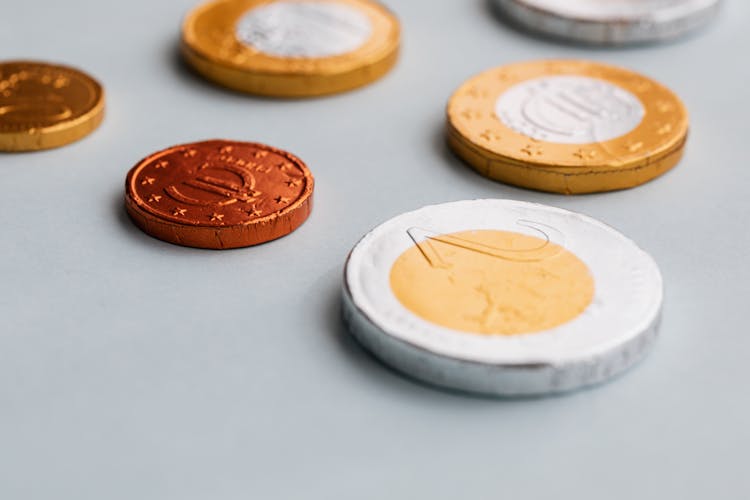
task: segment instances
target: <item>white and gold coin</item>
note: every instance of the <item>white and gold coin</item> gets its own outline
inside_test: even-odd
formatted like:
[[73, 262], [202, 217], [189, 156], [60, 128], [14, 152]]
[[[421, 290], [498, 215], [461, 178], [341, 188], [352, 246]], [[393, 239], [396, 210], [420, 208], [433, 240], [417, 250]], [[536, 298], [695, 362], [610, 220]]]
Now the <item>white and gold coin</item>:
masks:
[[182, 28], [182, 50], [187, 62], [206, 78], [229, 88], [255, 94], [283, 97], [308, 97], [345, 91], [373, 82], [388, 72], [396, 62], [400, 39], [400, 27], [397, 18], [379, 3], [369, 0], [213, 0], [197, 8], [187, 16]]
[[448, 141], [453, 150], [480, 173], [492, 179], [532, 189], [570, 194], [606, 191], [634, 187], [655, 178], [675, 166], [682, 156], [688, 133], [688, 114], [680, 99], [666, 87], [649, 78], [626, 69], [588, 61], [548, 60], [512, 64], [487, 71], [468, 80], [451, 97], [447, 107]]
[[605, 45], [620, 45], [667, 40], [684, 35], [702, 27], [714, 18], [720, 5], [720, 0], [523, 0], [493, 0], [501, 13], [522, 27], [541, 34], [572, 41]]
[[599, 383], [627, 369], [645, 355], [656, 337], [662, 302], [662, 278], [652, 258], [616, 230], [587, 216], [548, 206], [509, 200], [473, 200], [430, 206], [395, 217], [370, 232], [354, 247], [346, 265], [344, 281], [344, 318], [354, 336], [385, 363], [422, 381], [448, 388], [499, 396], [534, 395], [562, 392]]

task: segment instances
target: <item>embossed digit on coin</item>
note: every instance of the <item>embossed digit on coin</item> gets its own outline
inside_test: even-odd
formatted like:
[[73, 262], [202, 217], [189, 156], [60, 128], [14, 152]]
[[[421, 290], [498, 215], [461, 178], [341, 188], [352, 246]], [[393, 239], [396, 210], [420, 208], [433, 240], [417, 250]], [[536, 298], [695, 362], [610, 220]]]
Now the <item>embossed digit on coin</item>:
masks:
[[183, 53], [187, 61], [202, 75], [224, 86], [249, 93], [286, 97], [314, 96], [344, 91], [367, 84], [383, 76], [395, 64], [399, 47], [400, 29], [396, 17], [378, 3], [370, 0], [214, 0], [196, 9], [189, 14], [183, 26]]
[[583, 215], [542, 205], [506, 200], [473, 200], [430, 206], [395, 217], [370, 232], [353, 248], [346, 266], [344, 281], [344, 317], [353, 335], [384, 362], [425, 382], [460, 390], [497, 395], [528, 395], [561, 392], [599, 383], [627, 369], [645, 355], [656, 336], [662, 301], [662, 280], [655, 262], [632, 242], [608, 226]]
[[311, 211], [314, 183], [312, 174], [302, 161], [290, 153], [261, 144], [221, 140], [213, 140], [202, 142], [175, 146], [151, 155], [141, 161], [129, 172], [126, 182], [126, 208], [133, 221], [145, 232], [160, 239], [180, 245], [203, 248], [222, 249], [250, 246], [282, 237], [292, 232], [306, 220]]
[[0, 62], [0, 151], [34, 151], [62, 146], [83, 138], [99, 126], [104, 115], [104, 96], [102, 87], [96, 80], [81, 71], [64, 66], [32, 61]]
[[454, 93], [448, 104], [448, 142], [455, 152], [483, 175], [504, 182], [534, 189], [565, 193], [582, 193], [629, 188], [651, 180], [675, 166], [681, 158], [688, 133], [688, 115], [680, 99], [666, 87], [651, 79], [628, 70], [592, 62], [548, 60], [519, 63], [493, 69], [471, 78]]
[[506, 17], [529, 30], [563, 39], [595, 44], [618, 45], [659, 41], [678, 37], [702, 27], [714, 18], [720, 5], [720, 0], [542, 0], [494, 0], [497, 7]]

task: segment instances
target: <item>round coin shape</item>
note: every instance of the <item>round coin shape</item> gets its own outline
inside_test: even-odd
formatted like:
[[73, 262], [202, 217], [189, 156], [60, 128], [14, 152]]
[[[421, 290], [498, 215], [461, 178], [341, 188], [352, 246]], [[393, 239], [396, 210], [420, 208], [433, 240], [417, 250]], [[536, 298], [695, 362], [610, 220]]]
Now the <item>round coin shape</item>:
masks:
[[653, 42], [672, 39], [689, 33], [703, 26], [713, 19], [719, 8], [720, 0], [567, 0], [563, 2], [556, 0], [493, 0], [500, 13], [522, 27], [541, 34], [567, 40], [585, 43], [605, 45], [620, 45]]
[[62, 146], [83, 138], [98, 127], [104, 117], [104, 93], [101, 85], [90, 76], [76, 69], [61, 65], [30, 61], [0, 62], [0, 151], [14, 152], [43, 150]]
[[172, 147], [148, 156], [131, 169], [126, 178], [126, 209], [135, 224], [145, 232], [159, 239], [184, 246], [213, 249], [225, 249], [251, 246], [279, 238], [292, 232], [304, 222], [311, 212], [314, 183], [312, 174], [302, 161], [290, 153], [261, 144], [222, 140], [212, 140]]
[[343, 317], [351, 333], [383, 362], [419, 380], [446, 388], [497, 396], [529, 396], [563, 392], [600, 383], [626, 370], [647, 354], [657, 335], [663, 296], [661, 273], [651, 257], [613, 228], [584, 215], [543, 205], [509, 200], [469, 200], [430, 206], [395, 217], [371, 231], [353, 248], [345, 267], [343, 293]]
[[634, 187], [661, 175], [677, 164], [682, 156], [688, 133], [688, 114], [680, 99], [666, 87], [649, 78], [626, 69], [593, 62], [569, 60], [547, 60], [512, 64], [487, 71], [468, 80], [451, 97], [447, 107], [448, 141], [454, 152], [483, 175], [496, 180], [532, 189], [570, 194], [606, 191]]
[[400, 26], [395, 16], [378, 3], [370, 0], [214, 0], [197, 8], [187, 16], [182, 28], [182, 51], [187, 62], [199, 73], [210, 80], [229, 88], [254, 94], [281, 97], [307, 97], [342, 92], [371, 83], [386, 74], [396, 62], [400, 38]]

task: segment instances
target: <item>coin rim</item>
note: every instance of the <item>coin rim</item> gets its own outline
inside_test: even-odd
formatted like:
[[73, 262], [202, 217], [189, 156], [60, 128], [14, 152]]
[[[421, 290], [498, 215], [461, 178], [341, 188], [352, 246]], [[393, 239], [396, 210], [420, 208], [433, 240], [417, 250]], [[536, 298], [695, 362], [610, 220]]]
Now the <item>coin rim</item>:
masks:
[[[677, 166], [684, 154], [686, 140], [670, 151], [658, 157], [650, 158], [644, 164], [635, 164], [624, 167], [595, 167], [585, 168], [579, 167], [567, 168], [538, 166], [483, 156], [483, 152], [448, 128], [446, 135], [447, 144], [456, 156], [460, 158], [479, 174], [489, 179], [511, 185], [543, 192], [551, 192], [569, 195], [595, 193], [628, 189], [645, 184], [665, 174]], [[596, 178], [601, 182], [591, 183]]]
[[[687, 110], [678, 96], [665, 86], [650, 78], [628, 69], [585, 60], [539, 60], [514, 63], [489, 69], [466, 80], [451, 96], [446, 107], [447, 122], [463, 139], [483, 152], [485, 157], [523, 164], [528, 164], [550, 168], [572, 167], [628, 167], [645, 163], [656, 157], [667, 155], [686, 139], [689, 127], [689, 118]], [[495, 105], [499, 97], [508, 89], [522, 82], [542, 77], [559, 75], [575, 75], [601, 79], [633, 93], [640, 100], [645, 110], [645, 116], [635, 128], [626, 134], [604, 142], [581, 144], [562, 144], [533, 139], [510, 128], [495, 114]], [[678, 122], [665, 139], [653, 142], [650, 130], [657, 124], [651, 117], [656, 112], [657, 101], [666, 97], [674, 107]], [[494, 128], [491, 132], [500, 137], [500, 141], [483, 141], [484, 127], [461, 118], [462, 110], [472, 108], [486, 115]], [[601, 160], [587, 160], [576, 158], [575, 154], [588, 146], [606, 154]], [[529, 157], [521, 154], [522, 145], [541, 145], [548, 151], [544, 157]], [[659, 93], [661, 97], [644, 98], [634, 82], [645, 82]], [[606, 151], [627, 151], [627, 145], [633, 141], [645, 144], [635, 153], [625, 153], [614, 156]], [[482, 94], [472, 98], [469, 93]]]
[[721, 7], [721, 0], [715, 0], [704, 7], [688, 11], [686, 15], [666, 18], [662, 15], [636, 16], [629, 18], [616, 17], [608, 20], [602, 19], [568, 16], [563, 13], [546, 8], [528, 4], [523, 0], [494, 0], [494, 7], [498, 10], [499, 14], [518, 26], [538, 34], [558, 39], [593, 45], [631, 45], [657, 42], [682, 37], [703, 27], [713, 20]]

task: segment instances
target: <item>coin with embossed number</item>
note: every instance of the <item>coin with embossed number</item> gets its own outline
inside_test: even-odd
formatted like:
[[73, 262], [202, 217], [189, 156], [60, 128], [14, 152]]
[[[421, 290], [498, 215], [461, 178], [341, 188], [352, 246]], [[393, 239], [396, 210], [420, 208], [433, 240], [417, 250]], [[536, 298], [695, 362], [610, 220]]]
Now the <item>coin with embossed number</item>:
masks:
[[133, 221], [145, 232], [159, 239], [181, 245], [200, 248], [223, 249], [250, 246], [282, 237], [292, 232], [306, 220], [311, 211], [314, 182], [311, 172], [299, 158], [287, 152], [261, 144], [221, 140], [209, 141], [175, 146], [148, 156], [131, 169], [126, 179], [126, 208]]
[[396, 62], [400, 37], [399, 23], [395, 16], [378, 3], [370, 0], [214, 0], [192, 11], [185, 20], [182, 31], [182, 50], [186, 61], [205, 77], [224, 86], [249, 93], [282, 97], [304, 97], [342, 92], [373, 82], [388, 72]]
[[448, 143], [457, 154], [484, 176], [507, 183], [539, 190], [572, 194], [614, 190], [637, 186], [663, 174], [677, 164], [682, 156], [688, 133], [688, 114], [680, 99], [670, 90], [654, 80], [626, 69], [585, 61], [548, 60], [513, 64], [486, 71], [465, 82], [451, 97], [447, 109]]
[[32, 151], [59, 147], [81, 139], [97, 128], [103, 119], [104, 111], [104, 94], [101, 85], [91, 77], [78, 70], [60, 65], [29, 61], [0, 62], [0, 151]]
[[584, 215], [538, 204], [506, 200], [472, 200], [430, 206], [395, 217], [371, 231], [353, 248], [345, 268], [343, 295], [343, 317], [353, 336], [385, 363], [420, 380], [443, 387], [484, 394], [508, 396], [556, 393], [596, 384], [617, 375], [644, 357], [656, 338], [663, 296], [661, 274], [651, 257], [616, 230]]
[[580, 42], [607, 45], [619, 45], [667, 40], [687, 34], [705, 25], [714, 18], [719, 8], [721, 0], [566, 0], [494, 0], [499, 12], [510, 20], [523, 27], [542, 34]]

